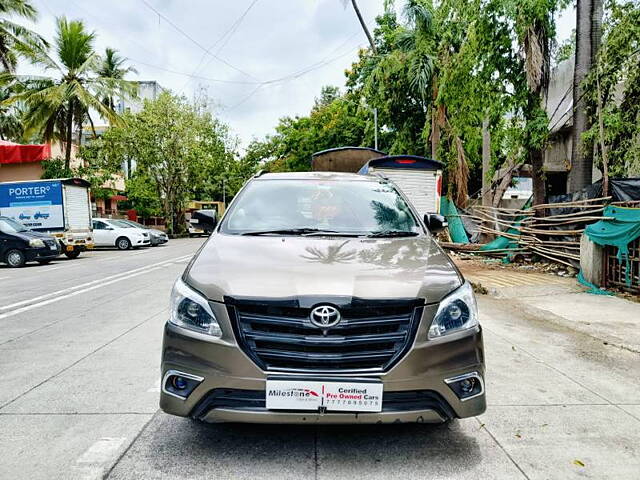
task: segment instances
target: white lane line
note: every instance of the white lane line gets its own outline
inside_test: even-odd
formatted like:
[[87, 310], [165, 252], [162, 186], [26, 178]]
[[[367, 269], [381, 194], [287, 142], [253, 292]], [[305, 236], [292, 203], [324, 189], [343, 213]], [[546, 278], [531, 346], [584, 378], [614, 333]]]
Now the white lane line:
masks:
[[104, 437], [99, 440], [89, 447], [77, 460], [77, 464], [100, 464], [105, 463], [112, 459], [126, 441], [126, 438], [121, 437], [117, 438], [109, 437]]
[[0, 307], [0, 311], [7, 310], [43, 300], [60, 295], [96, 284], [121, 277], [147, 269], [165, 264], [168, 264], [189, 258], [193, 255], [182, 255], [184, 256], [177, 257], [141, 267], [135, 269], [105, 277], [93, 281], [59, 290], [54, 292], [36, 297]]
[[133, 253], [130, 254], [130, 256], [133, 256], [145, 254], [150, 253], [155, 251], [153, 249], [152, 251], [149, 247], [148, 249]]
[[152, 268], [134, 273], [126, 276], [122, 276], [81, 290], [76, 290], [68, 294], [48, 299], [41, 302], [28, 305], [24, 307], [9, 311], [0, 315], [0, 320], [44, 306], [81, 294], [109, 285], [114, 283], [158, 270], [162, 269], [162, 266], [157, 266]]
[[0, 277], [0, 280], [8, 279], [11, 277]]

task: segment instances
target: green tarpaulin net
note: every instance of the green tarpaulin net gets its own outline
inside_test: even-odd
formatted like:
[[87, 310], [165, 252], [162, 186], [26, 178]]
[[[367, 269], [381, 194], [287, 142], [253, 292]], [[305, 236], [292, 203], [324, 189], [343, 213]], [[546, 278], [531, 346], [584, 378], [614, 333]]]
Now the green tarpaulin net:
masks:
[[[510, 238], [504, 236], [500, 236], [479, 248], [481, 251], [496, 250], [503, 250], [507, 251], [511, 250], [515, 250], [519, 248], [518, 239]], [[510, 228], [505, 233], [510, 235], [520, 237], [520, 231], [516, 228]], [[514, 253], [506, 253], [505, 257], [502, 258], [503, 263], [510, 263]], [[514, 227], [519, 227], [525, 216], [521, 216], [515, 219]], [[526, 211], [531, 205], [531, 199], [529, 199], [521, 209]]]
[[593, 243], [603, 246], [610, 245], [618, 248], [617, 257], [619, 262], [626, 262], [625, 275], [626, 285], [631, 286], [632, 279], [630, 274], [631, 266], [629, 258], [628, 245], [640, 236], [640, 208], [628, 208], [613, 206], [609, 206], [604, 208], [603, 217], [613, 217], [613, 220], [604, 219], [590, 225], [585, 228], [585, 233]]
[[458, 211], [454, 203], [444, 196], [441, 199], [441, 204], [440, 213], [446, 217], [450, 236], [453, 242], [468, 244], [470, 241]]

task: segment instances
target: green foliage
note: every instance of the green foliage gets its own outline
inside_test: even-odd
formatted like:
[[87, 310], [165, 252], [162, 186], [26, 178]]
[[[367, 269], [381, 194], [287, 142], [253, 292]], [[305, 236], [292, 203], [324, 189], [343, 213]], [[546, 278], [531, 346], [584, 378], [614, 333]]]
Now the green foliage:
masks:
[[348, 94], [341, 95], [337, 87], [324, 87], [309, 115], [302, 117], [285, 117], [280, 120], [275, 134], [260, 142], [255, 140], [249, 145], [244, 159], [256, 166], [261, 160], [268, 160], [264, 167], [272, 171], [302, 171], [310, 169], [311, 155], [318, 151], [339, 146], [360, 146], [364, 143], [367, 120], [372, 123], [372, 112], [367, 112], [368, 118], [361, 113], [364, 108], [359, 105], [356, 98]]
[[640, 5], [632, 1], [613, 1], [609, 6], [605, 23], [603, 40], [596, 66], [586, 79], [587, 109], [593, 126], [585, 133], [583, 149], [595, 149], [594, 163], [598, 166], [602, 166], [602, 153], [600, 143], [597, 106], [598, 102], [598, 81], [600, 85], [604, 131], [604, 142], [608, 151], [609, 174], [613, 177], [640, 176]]
[[25, 51], [37, 48], [42, 48], [46, 47], [47, 43], [40, 35], [17, 23], [9, 19], [9, 17], [18, 17], [32, 21], [37, 19], [37, 12], [31, 1], [27, 0], [0, 0], [0, 64], [5, 71], [10, 72], [14, 72], [18, 61], [18, 56], [23, 56]]
[[100, 58], [94, 50], [95, 33], [86, 31], [83, 21], [68, 21], [65, 17], [57, 18], [57, 33], [54, 47], [52, 52], [40, 45], [23, 46], [23, 51], [32, 63], [48, 71], [57, 72], [52, 77], [21, 77], [8, 72], [0, 75], [0, 83], [12, 87], [13, 94], [5, 103], [22, 103], [27, 106], [22, 119], [24, 134], [27, 139], [37, 133], [44, 141], [64, 140], [66, 166], [69, 168], [73, 127], [81, 128], [86, 119], [93, 125], [89, 115], [90, 109], [97, 111], [100, 116], [113, 124], [118, 123], [120, 119], [113, 109], [103, 103], [103, 98], [119, 94], [133, 96], [136, 86], [121, 78], [104, 77], [97, 73], [101, 65]]
[[228, 179], [227, 193], [234, 193], [246, 178], [253, 173], [254, 163], [249, 160], [235, 161], [234, 154], [235, 145], [230, 139], [227, 127], [207, 113], [203, 113], [183, 99], [164, 92], [154, 101], [145, 101], [143, 110], [137, 114], [126, 114], [122, 124], [108, 129], [100, 139], [92, 142], [82, 153], [83, 158], [107, 172], [117, 168], [124, 161], [135, 165], [134, 174], [127, 180], [127, 194], [133, 206], [146, 216], [161, 212], [165, 218], [170, 232], [181, 232], [184, 228], [184, 210], [189, 200], [203, 200], [220, 199], [222, 194], [222, 178]]
[[574, 28], [571, 33], [570, 38], [567, 39], [559, 45], [555, 52], [555, 63], [558, 64], [563, 61], [571, 58], [575, 55], [576, 37], [576, 31]]

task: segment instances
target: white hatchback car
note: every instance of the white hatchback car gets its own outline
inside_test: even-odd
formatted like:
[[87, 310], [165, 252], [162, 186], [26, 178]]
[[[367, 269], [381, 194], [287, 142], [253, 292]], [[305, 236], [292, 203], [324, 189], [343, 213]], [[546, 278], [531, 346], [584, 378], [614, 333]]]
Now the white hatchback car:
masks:
[[150, 237], [148, 232], [144, 230], [130, 225], [125, 222], [115, 219], [93, 218], [93, 233], [95, 246], [105, 246], [116, 247], [120, 250], [125, 250], [150, 245]]

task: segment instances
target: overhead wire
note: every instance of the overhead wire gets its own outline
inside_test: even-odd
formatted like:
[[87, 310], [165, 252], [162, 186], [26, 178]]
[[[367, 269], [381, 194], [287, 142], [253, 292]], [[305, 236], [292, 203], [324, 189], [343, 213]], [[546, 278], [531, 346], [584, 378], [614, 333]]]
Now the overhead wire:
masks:
[[141, 0], [142, 3], [155, 13], [162, 19], [166, 22], [174, 29], [199, 48], [220, 62], [236, 71], [257, 81], [259, 81], [258, 79], [249, 73], [237, 67], [226, 60], [211, 52], [203, 45], [185, 31], [168, 17], [154, 7], [146, 0]]
[[[213, 50], [224, 38], [224, 43], [215, 51], [215, 55], [219, 55], [228, 42], [238, 29], [243, 20], [259, 0], [253, 0], [251, 3], [243, 12], [219, 38], [213, 43], [201, 57], [199, 62], [195, 69], [193, 70], [192, 75], [198, 74], [201, 70], [202, 63], [207, 56], [207, 52]], [[181, 88], [183, 91], [187, 86], [191, 80], [188, 80]], [[202, 69], [206, 68], [214, 58], [210, 58], [206, 65]]]

